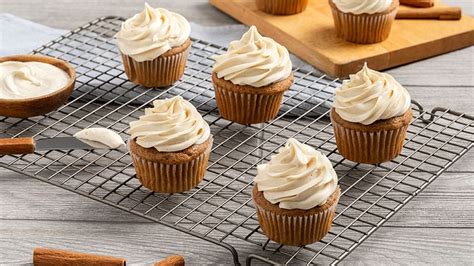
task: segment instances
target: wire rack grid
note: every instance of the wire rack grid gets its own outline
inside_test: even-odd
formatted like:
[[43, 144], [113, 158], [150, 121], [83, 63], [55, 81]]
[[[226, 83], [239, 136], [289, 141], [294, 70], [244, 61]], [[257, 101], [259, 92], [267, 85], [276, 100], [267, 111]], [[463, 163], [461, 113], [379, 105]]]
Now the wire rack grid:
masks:
[[[198, 187], [186, 193], [172, 194], [153, 193], [142, 186], [137, 179], [129, 156], [125, 148], [107, 151], [97, 150], [86, 151], [80, 150], [58, 151], [1, 157], [0, 166], [4, 167], [170, 227], [224, 247], [232, 253], [235, 264], [240, 264], [239, 253], [247, 254], [246, 261], [249, 265], [256, 260], [272, 264], [335, 264], [342, 260], [385, 222], [457, 160], [473, 147], [474, 117], [442, 108], [425, 111], [417, 102], [413, 103], [414, 118], [409, 128], [402, 154], [392, 161], [377, 165], [367, 165], [350, 162], [338, 154], [328, 114], [334, 91], [339, 81], [317, 76], [311, 72], [294, 69], [295, 83], [285, 96], [279, 116], [267, 124], [242, 126], [225, 120], [218, 115], [210, 78], [212, 55], [222, 53], [225, 48], [200, 40], [193, 40], [185, 75], [178, 83], [164, 90], [150, 90], [130, 83], [125, 76], [113, 36], [124, 19], [116, 17], [105, 17], [91, 22], [36, 50], [35, 52], [64, 59], [73, 64], [78, 74], [76, 88], [69, 102], [58, 110], [44, 116], [22, 119], [0, 117], [0, 137], [32, 136], [39, 138], [69, 136], [82, 129], [93, 126], [110, 128], [127, 138], [128, 123], [139, 118], [145, 108], [155, 99], [181, 95], [195, 105], [209, 124], [215, 140], [206, 177]], [[257, 165], [268, 160], [289, 137], [293, 137], [325, 153], [333, 164], [338, 174], [342, 194], [332, 229], [322, 241], [303, 247], [282, 246], [267, 239], [260, 230], [251, 198], [252, 179]], [[246, 251], [235, 250], [238, 243], [248, 243]]]

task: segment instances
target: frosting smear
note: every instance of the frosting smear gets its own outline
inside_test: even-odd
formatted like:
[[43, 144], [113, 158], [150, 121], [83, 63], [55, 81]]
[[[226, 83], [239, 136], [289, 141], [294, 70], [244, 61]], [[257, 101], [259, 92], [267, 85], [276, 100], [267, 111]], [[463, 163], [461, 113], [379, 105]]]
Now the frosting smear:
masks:
[[252, 25], [249, 30], [244, 34], [240, 40], [231, 42], [228, 49], [227, 53], [214, 56], [215, 62], [213, 69], [218, 78], [223, 78], [230, 81], [234, 84], [239, 85], [249, 85], [255, 87], [263, 87], [285, 79], [290, 76], [292, 69], [292, 64], [287, 49], [270, 38], [261, 36], [256, 27]]
[[262, 164], [257, 167], [257, 175], [254, 180], [258, 186], [258, 190], [263, 192], [264, 197], [273, 204], [278, 204], [281, 209], [300, 209], [307, 210], [317, 206], [323, 205], [331, 195], [337, 188], [338, 181], [336, 173], [327, 157], [313, 148], [294, 139], [290, 138], [284, 147], [280, 148], [278, 154], [273, 156], [268, 164]]
[[97, 148], [102, 148], [102, 145], [97, 145], [97, 144], [102, 144], [112, 149], [116, 149], [120, 147], [125, 145], [123, 139], [115, 132], [109, 129], [103, 128], [88, 128], [80, 131], [75, 134], [74, 133], [74, 137], [91, 146]]

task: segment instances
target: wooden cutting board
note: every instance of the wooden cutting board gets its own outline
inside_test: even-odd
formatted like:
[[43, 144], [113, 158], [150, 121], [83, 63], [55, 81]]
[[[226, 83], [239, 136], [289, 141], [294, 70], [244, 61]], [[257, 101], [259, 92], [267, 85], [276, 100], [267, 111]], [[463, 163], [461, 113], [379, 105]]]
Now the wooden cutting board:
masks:
[[[369, 66], [374, 69], [381, 70], [416, 61], [469, 46], [474, 44], [474, 18], [464, 15], [461, 20], [455, 21], [425, 20], [396, 20], [394, 24], [389, 38], [382, 43], [363, 45], [346, 42], [336, 36], [331, 11], [327, 0], [310, 0], [307, 9], [302, 13], [290, 16], [276, 16], [267, 14], [258, 10], [254, 0], [209, 0], [212, 5], [243, 23], [247, 25], [255, 25], [262, 34], [269, 36], [285, 46], [293, 53], [324, 72], [335, 77], [345, 77], [358, 71], [362, 66], [364, 62], [368, 62]], [[443, 3], [435, 3], [439, 6], [443, 6]]]

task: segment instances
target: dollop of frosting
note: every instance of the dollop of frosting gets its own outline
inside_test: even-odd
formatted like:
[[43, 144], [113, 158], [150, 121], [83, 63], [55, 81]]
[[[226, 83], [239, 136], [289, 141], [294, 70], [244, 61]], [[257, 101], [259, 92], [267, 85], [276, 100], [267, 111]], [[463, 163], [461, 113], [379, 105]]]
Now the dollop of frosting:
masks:
[[360, 14], [373, 14], [382, 12], [387, 10], [392, 4], [393, 0], [332, 0], [339, 10], [345, 13], [352, 13], [357, 15]]
[[0, 63], [0, 98], [5, 99], [24, 99], [43, 96], [63, 88], [68, 84], [70, 77], [65, 71], [53, 65], [40, 62], [32, 62], [7, 61]]
[[116, 149], [120, 147], [125, 145], [123, 139], [115, 132], [109, 129], [103, 128], [88, 128], [80, 131], [75, 134], [74, 133], [74, 137], [91, 146], [97, 148], [101, 148], [102, 145], [97, 145], [97, 144], [102, 144], [112, 149]]
[[207, 123], [192, 104], [185, 100], [179, 95], [169, 99], [157, 100], [152, 103], [154, 107], [145, 109], [145, 115], [141, 116], [138, 121], [134, 121], [130, 123], [130, 130], [131, 138], [136, 140], [137, 144], [145, 148], [154, 148], [160, 152], [176, 152], [181, 151], [195, 144], [201, 144], [207, 141], [210, 136], [210, 129]]
[[368, 125], [373, 123], [378, 120], [383, 120], [403, 115], [410, 108], [411, 102], [411, 98], [407, 90], [398, 83], [391, 75], [372, 70], [365, 64], [362, 70], [355, 74], [350, 76], [350, 80], [344, 80], [342, 86], [336, 89], [335, 101], [333, 105], [337, 114], [346, 121]]
[[141, 13], [137, 14], [123, 22], [121, 26], [121, 30], [116, 34], [119, 48], [121, 52], [132, 57], [136, 61], [141, 62], [155, 59], [172, 48], [182, 45], [190, 37], [190, 23], [181, 15], [162, 8], [152, 8], [145, 2], [145, 8]]
[[213, 69], [218, 78], [223, 78], [230, 81], [234, 84], [239, 85], [249, 85], [255, 87], [259, 87], [266, 86], [285, 79], [290, 76], [292, 69], [292, 64], [290, 59], [288, 50], [283, 46], [279, 44], [272, 39], [267, 37], [262, 37], [255, 26], [251, 26], [249, 30], [244, 34], [240, 40], [231, 42], [228, 49], [227, 53], [214, 56], [215, 63]]
[[327, 157], [313, 148], [305, 144], [300, 143], [296, 139], [290, 138], [284, 147], [280, 148], [278, 154], [273, 156], [269, 163], [257, 166], [257, 175], [254, 180], [257, 184], [259, 191], [263, 191], [264, 198], [273, 204], [278, 204], [281, 209], [301, 209], [306, 210], [318, 206], [323, 205], [331, 195], [337, 188], [338, 181], [336, 173]]

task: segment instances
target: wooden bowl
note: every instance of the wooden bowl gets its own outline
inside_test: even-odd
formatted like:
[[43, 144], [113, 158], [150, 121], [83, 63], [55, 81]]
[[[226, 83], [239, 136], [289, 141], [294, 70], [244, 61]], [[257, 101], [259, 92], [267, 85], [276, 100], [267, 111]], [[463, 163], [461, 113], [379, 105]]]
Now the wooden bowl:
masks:
[[53, 65], [65, 71], [69, 75], [70, 79], [64, 87], [51, 93], [41, 96], [22, 99], [4, 99], [0, 98], [0, 116], [23, 118], [31, 117], [45, 114], [57, 109], [65, 103], [73, 92], [76, 79], [76, 74], [74, 68], [68, 63], [62, 60], [47, 56], [39, 55], [16, 55], [12, 56], [0, 57], [0, 63], [8, 61], [33, 62], [32, 61], [45, 63]]

